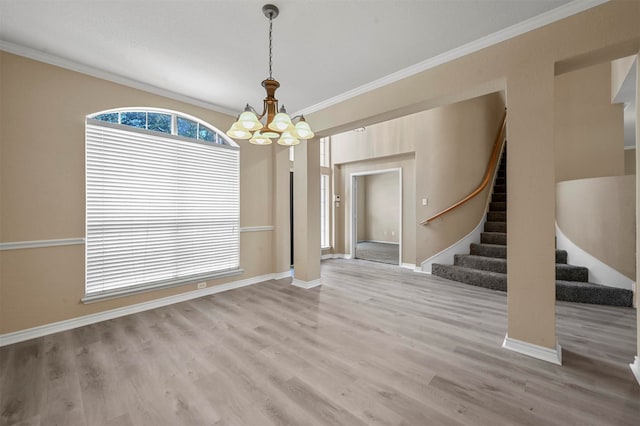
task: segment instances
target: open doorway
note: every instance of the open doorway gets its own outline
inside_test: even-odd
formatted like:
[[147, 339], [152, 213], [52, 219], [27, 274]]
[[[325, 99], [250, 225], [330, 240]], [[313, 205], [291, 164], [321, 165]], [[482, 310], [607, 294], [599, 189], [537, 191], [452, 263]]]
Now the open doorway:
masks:
[[391, 264], [400, 265], [402, 260], [402, 168], [374, 171], [351, 174], [352, 201], [351, 218], [351, 256], [354, 258]]

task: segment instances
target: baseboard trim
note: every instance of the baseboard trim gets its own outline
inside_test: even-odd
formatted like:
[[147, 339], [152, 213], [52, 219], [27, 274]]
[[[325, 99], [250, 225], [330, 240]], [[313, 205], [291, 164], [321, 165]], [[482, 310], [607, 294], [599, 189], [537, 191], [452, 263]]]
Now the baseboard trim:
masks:
[[61, 321], [14, 332], [0, 335], [0, 347], [80, 327], [87, 325], [165, 306], [197, 298], [227, 291], [275, 279], [278, 274], [266, 274], [206, 288], [150, 301], [97, 313]]
[[395, 242], [378, 240], [361, 240], [363, 241], [358, 241], [358, 243], [365, 242], [370, 242], [383, 244], [398, 245], [399, 245], [399, 242]]
[[334, 253], [332, 254], [326, 254], [321, 256], [321, 260], [334, 259], [351, 259], [351, 255], [349, 255], [341, 253]]
[[339, 254], [327, 253], [329, 254], [325, 254], [321, 255], [321, 260], [326, 260], [330, 259], [339, 258], [342, 256]]
[[511, 338], [509, 338], [507, 333], [503, 342], [502, 347], [509, 350], [548, 362], [558, 365], [562, 365], [562, 352], [561, 347], [556, 341], [556, 348], [552, 349]]
[[636, 355], [634, 363], [630, 364], [630, 367], [639, 385], [640, 385], [640, 357]]
[[410, 269], [413, 270], [417, 269], [415, 264], [406, 263], [402, 263], [400, 266], [404, 268]]
[[273, 279], [278, 280], [292, 277], [292, 271], [290, 270], [282, 272], [278, 273], [275, 273]]
[[291, 285], [301, 288], [308, 289], [310, 289], [321, 285], [321, 279], [318, 279], [310, 281], [304, 281], [293, 278]]

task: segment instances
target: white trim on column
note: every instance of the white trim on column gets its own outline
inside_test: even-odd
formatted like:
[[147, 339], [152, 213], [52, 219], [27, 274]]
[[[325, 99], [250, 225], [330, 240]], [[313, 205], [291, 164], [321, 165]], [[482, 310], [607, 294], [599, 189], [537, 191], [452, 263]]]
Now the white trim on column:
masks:
[[630, 364], [630, 367], [639, 385], [640, 385], [640, 357], [636, 355], [634, 363]]
[[401, 267], [413, 270], [417, 269], [415, 264], [405, 263], [403, 262], [401, 265]]
[[44, 240], [24, 241], [10, 242], [0, 243], [0, 251], [7, 250], [52, 247], [56, 246], [77, 245], [85, 244], [85, 237], [79, 237], [77, 238], [56, 239]]
[[509, 338], [507, 333], [503, 342], [502, 347], [509, 350], [558, 365], [562, 365], [562, 352], [561, 347], [556, 341], [556, 348], [552, 349], [537, 345], [511, 338]]
[[254, 226], [252, 227], [241, 227], [240, 230], [241, 233], [250, 232], [272, 231], [276, 228], [273, 226]]
[[321, 279], [318, 279], [310, 281], [305, 281], [299, 280], [294, 278], [291, 284], [294, 286], [306, 289], [310, 289], [321, 285]]
[[0, 347], [55, 333], [72, 329], [91, 324], [169, 305], [238, 288], [247, 286], [259, 283], [273, 279], [277, 279], [275, 274], [265, 274], [267, 275], [258, 276], [192, 291], [149, 301], [79, 317], [5, 334], [0, 335]]

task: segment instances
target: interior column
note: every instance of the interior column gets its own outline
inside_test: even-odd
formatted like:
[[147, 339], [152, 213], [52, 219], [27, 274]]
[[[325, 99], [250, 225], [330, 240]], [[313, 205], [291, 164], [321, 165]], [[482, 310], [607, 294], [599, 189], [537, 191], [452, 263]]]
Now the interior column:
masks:
[[290, 181], [290, 171], [289, 148], [278, 144], [273, 144], [272, 152], [274, 168], [273, 175], [274, 182], [273, 183], [274, 191], [273, 198], [274, 202], [273, 209], [274, 224], [273, 253], [273, 270], [276, 274], [276, 278], [282, 278], [290, 276]]
[[640, 234], [638, 224], [640, 224], [640, 145], [640, 51], [636, 58], [636, 93], [635, 97], [636, 103], [636, 167], [636, 280], [635, 301], [637, 321], [636, 331], [637, 335], [636, 339], [637, 351], [634, 362], [631, 364], [631, 368], [639, 384], [640, 384], [640, 316], [638, 310], [638, 305], [640, 305], [640, 298], [638, 294], [638, 285], [639, 281], [638, 278], [640, 271], [640, 253], [637, 248], [640, 247]]
[[507, 153], [507, 227], [508, 330], [503, 344], [505, 348], [561, 365], [561, 350], [557, 343], [555, 317], [555, 183], [554, 156], [554, 67], [552, 62], [532, 61], [519, 67], [507, 80], [507, 104], [508, 108], [507, 135], [508, 144]]
[[294, 147], [294, 276], [292, 284], [299, 287], [310, 288], [320, 285], [320, 260], [321, 256], [320, 237], [320, 158], [319, 139], [307, 140]]

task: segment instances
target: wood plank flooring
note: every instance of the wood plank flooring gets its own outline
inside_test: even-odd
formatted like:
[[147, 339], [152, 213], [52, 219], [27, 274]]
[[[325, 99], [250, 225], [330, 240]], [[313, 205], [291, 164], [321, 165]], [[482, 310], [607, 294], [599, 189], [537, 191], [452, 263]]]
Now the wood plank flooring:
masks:
[[333, 260], [322, 263], [322, 286], [308, 291], [288, 285], [289, 279], [268, 282], [72, 330], [0, 348], [0, 425], [521, 425], [640, 425], [640, 389], [628, 366], [635, 356], [635, 309], [565, 303], [557, 303], [559, 341], [563, 347], [563, 367], [557, 366], [501, 349], [506, 327], [506, 294], [419, 274], [394, 266], [362, 261]]

